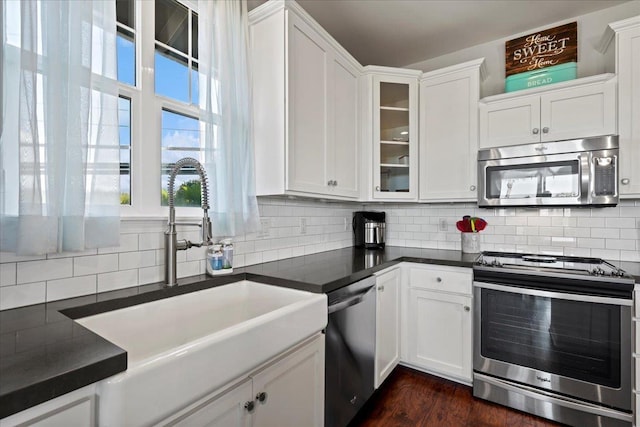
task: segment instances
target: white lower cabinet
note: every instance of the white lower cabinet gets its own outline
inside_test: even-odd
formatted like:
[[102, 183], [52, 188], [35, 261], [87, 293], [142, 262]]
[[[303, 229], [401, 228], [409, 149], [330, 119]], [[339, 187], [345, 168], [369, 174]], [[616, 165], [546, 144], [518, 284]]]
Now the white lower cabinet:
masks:
[[41, 404], [0, 420], [0, 426], [5, 427], [19, 426], [48, 427], [75, 426], [91, 427], [96, 425], [96, 408], [95, 385], [90, 385], [48, 401]]
[[221, 427], [249, 427], [251, 419], [248, 409], [244, 405], [256, 405], [253, 401], [252, 381], [248, 379], [231, 390], [226, 392], [222, 396], [217, 396], [176, 420], [166, 425], [185, 427], [196, 426]]
[[400, 283], [401, 273], [400, 268], [394, 268], [391, 270], [386, 270], [380, 274], [376, 274], [376, 287], [377, 291], [376, 308], [376, 338], [375, 361], [375, 377], [374, 384], [376, 389], [381, 385], [398, 363], [400, 359]]
[[324, 427], [324, 362], [325, 348], [324, 335], [320, 334], [296, 350], [264, 366], [226, 391], [212, 393], [159, 425], [181, 426], [236, 427], [276, 427], [299, 426]]
[[403, 311], [402, 327], [403, 349], [403, 362], [413, 367], [467, 384], [472, 382], [472, 271], [468, 268], [408, 264], [406, 268], [407, 281], [403, 289], [403, 300], [406, 305]]

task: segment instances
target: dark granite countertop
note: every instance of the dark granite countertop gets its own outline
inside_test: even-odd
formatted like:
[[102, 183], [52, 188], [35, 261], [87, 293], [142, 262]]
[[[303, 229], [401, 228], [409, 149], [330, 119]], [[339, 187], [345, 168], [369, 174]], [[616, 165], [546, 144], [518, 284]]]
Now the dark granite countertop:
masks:
[[[233, 275], [213, 278], [205, 275], [195, 276], [179, 280], [179, 287], [165, 288], [159, 283], [9, 310], [0, 311], [0, 419], [74, 390], [127, 370], [126, 351], [77, 324], [73, 319], [221, 285], [245, 279], [319, 293], [330, 292], [400, 262], [410, 262], [467, 267], [471, 267], [478, 255], [464, 254], [459, 251], [395, 247], [388, 247], [384, 250], [369, 250], [346, 248], [235, 269]], [[640, 263], [624, 263], [617, 263], [636, 277], [636, 281], [640, 283]]]

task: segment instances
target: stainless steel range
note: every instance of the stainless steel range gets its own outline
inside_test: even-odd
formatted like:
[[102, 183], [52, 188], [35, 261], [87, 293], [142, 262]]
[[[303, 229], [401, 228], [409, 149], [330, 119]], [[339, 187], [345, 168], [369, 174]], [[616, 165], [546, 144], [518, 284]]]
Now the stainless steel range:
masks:
[[631, 426], [632, 414], [631, 311], [634, 279], [622, 270], [601, 259], [509, 253], [484, 252], [474, 266], [474, 396], [567, 424], [580, 427]]

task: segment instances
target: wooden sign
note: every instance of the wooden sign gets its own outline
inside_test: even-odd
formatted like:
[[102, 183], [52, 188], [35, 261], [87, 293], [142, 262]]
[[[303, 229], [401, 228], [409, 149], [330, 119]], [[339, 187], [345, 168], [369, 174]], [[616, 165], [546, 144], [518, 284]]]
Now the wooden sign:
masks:
[[506, 76], [539, 69], [568, 62], [577, 62], [577, 21], [567, 24], [514, 39], [506, 42], [505, 49]]

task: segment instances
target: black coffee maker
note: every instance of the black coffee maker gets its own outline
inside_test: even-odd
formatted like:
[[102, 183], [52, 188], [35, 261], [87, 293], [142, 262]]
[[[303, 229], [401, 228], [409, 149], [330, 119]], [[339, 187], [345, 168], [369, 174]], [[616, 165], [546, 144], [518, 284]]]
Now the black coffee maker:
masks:
[[385, 212], [365, 211], [354, 212], [352, 224], [354, 233], [354, 246], [360, 248], [375, 249], [384, 248], [385, 244]]

